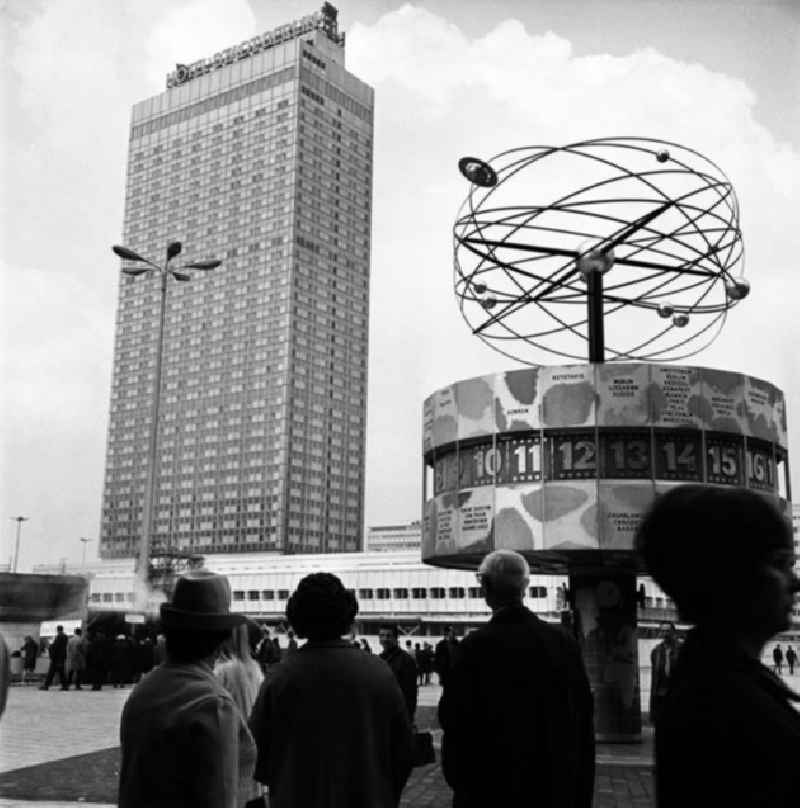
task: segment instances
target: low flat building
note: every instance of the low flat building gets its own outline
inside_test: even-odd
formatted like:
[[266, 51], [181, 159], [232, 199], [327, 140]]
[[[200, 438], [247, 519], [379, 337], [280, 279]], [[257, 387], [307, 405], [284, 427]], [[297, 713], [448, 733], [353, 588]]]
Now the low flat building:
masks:
[[375, 552], [420, 551], [421, 545], [421, 524], [418, 520], [409, 524], [399, 525], [389, 525], [371, 526], [368, 530], [365, 548], [366, 552]]
[[[312, 572], [330, 572], [340, 577], [346, 587], [353, 589], [360, 603], [355, 632], [364, 635], [377, 634], [377, 626], [384, 621], [396, 622], [404, 633], [439, 637], [449, 623], [458, 626], [459, 632], [486, 622], [490, 615], [474, 573], [433, 567], [422, 563], [418, 549], [410, 551], [326, 555], [222, 554], [205, 556], [205, 568], [228, 576], [232, 591], [232, 609], [269, 625], [284, 624], [287, 600], [301, 579]], [[90, 579], [89, 607], [92, 612], [125, 612], [134, 610], [136, 581], [133, 558], [88, 564], [83, 570]], [[567, 579], [562, 577], [532, 575], [527, 595], [527, 605], [546, 620], [559, 621], [564, 602], [559, 590]], [[158, 597], [154, 594], [152, 611], [156, 610]], [[42, 565], [37, 571], [49, 570], [50, 565]]]

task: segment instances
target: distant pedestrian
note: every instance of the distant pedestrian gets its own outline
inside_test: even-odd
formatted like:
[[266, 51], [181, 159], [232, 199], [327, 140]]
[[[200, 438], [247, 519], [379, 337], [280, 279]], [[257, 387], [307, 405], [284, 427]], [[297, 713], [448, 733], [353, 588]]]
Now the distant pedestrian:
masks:
[[287, 654], [292, 654], [298, 650], [298, 644], [295, 638], [295, 632], [291, 629], [287, 631], [288, 641]]
[[[635, 544], [649, 574], [666, 595], [674, 600], [682, 620], [694, 625], [683, 643], [655, 730], [656, 804], [661, 808], [697, 808], [711, 806], [763, 806], [774, 808], [797, 806], [800, 789], [800, 715], [792, 704], [800, 698], [761, 662], [762, 651], [772, 637], [789, 627], [794, 594], [800, 587], [793, 573], [792, 531], [782, 512], [762, 494], [739, 488], [726, 489], [684, 484], [660, 494], [639, 525]], [[731, 599], [730, 592], [746, 592], [748, 597]]]
[[362, 649], [367, 652], [367, 653], [372, 654], [373, 652], [369, 643], [366, 639], [367, 638], [362, 638], [361, 643]]
[[308, 639], [303, 647], [289, 654], [262, 688], [252, 713], [251, 726], [259, 751], [255, 778], [269, 786], [271, 808], [395, 808], [412, 767], [412, 732], [402, 694], [389, 667], [375, 656], [362, 653], [341, 637], [349, 631], [358, 608], [355, 597], [335, 575], [315, 572], [303, 578], [289, 600], [286, 614], [297, 634]]
[[39, 654], [39, 646], [30, 635], [26, 635], [22, 649], [23, 661], [23, 665], [22, 682], [25, 683], [35, 672], [36, 664]]
[[786, 652], [786, 661], [789, 668], [789, 674], [792, 675], [794, 674], [794, 667], [796, 663], [797, 659], [797, 655], [792, 646], [788, 646]]
[[154, 646], [151, 636], [145, 635], [141, 640], [136, 650], [137, 660], [137, 671], [140, 677], [150, 672], [153, 668], [155, 663]]
[[58, 674], [62, 690], [68, 690], [67, 678], [65, 669], [67, 656], [67, 648], [68, 640], [66, 636], [62, 625], [58, 625], [56, 631], [56, 636], [49, 648], [50, 663], [47, 675], [43, 684], [39, 689], [42, 690], [48, 690], [56, 674]]
[[479, 567], [479, 579], [492, 616], [488, 624], [470, 633], [461, 644], [455, 663], [446, 677], [439, 707], [439, 721], [443, 730], [442, 767], [445, 779], [454, 791], [453, 805], [459, 808], [485, 808], [489, 806], [536, 806], [540, 808], [588, 808], [592, 805], [594, 780], [594, 739], [592, 694], [577, 643], [558, 627], [547, 624], [523, 605], [529, 581], [529, 567], [522, 555], [510, 550], [498, 550], [486, 556]]
[[8, 647], [2, 635], [0, 635], [0, 717], [2, 717], [6, 707], [8, 690], [10, 685], [11, 676], [10, 669], [10, 655]]
[[249, 618], [248, 617], [246, 624], [247, 628], [248, 642], [251, 657], [255, 660], [257, 660], [257, 652], [267, 627], [262, 628], [257, 622]]
[[431, 685], [431, 675], [433, 671], [434, 659], [434, 651], [432, 646], [429, 642], [424, 642], [422, 651], [423, 655], [424, 685]]
[[154, 647], [154, 665], [158, 666], [162, 664], [166, 661], [166, 639], [163, 632], [159, 632], [156, 637], [156, 641]]
[[103, 631], [97, 630], [91, 635], [89, 645], [87, 651], [87, 668], [93, 691], [99, 691], [106, 682], [109, 668], [109, 652], [108, 641]]
[[414, 646], [413, 658], [415, 662], [417, 670], [417, 685], [422, 686], [424, 682], [424, 672], [423, 668], [424, 660], [424, 654], [420, 643], [415, 643]]
[[675, 625], [671, 622], [662, 626], [662, 641], [651, 650], [651, 680], [649, 710], [651, 723], [655, 723], [659, 714], [668, 690], [669, 681], [677, 663], [679, 648]]
[[[221, 647], [219, 657], [214, 668], [214, 675], [230, 694], [245, 720], [249, 720], [250, 715], [264, 677], [259, 664], [251, 657], [247, 623], [233, 628], [229, 636]], [[245, 806], [251, 800], [258, 800], [263, 794], [262, 786], [253, 778], [255, 755], [251, 758], [242, 759], [243, 768], [240, 772], [238, 806]]]
[[239, 784], [242, 777], [251, 774], [255, 756], [254, 744], [245, 720], [231, 695], [214, 676], [212, 664], [232, 628], [244, 622], [244, 615], [230, 614], [230, 587], [226, 577], [203, 570], [194, 570], [178, 578], [171, 603], [161, 605], [161, 618], [166, 640], [167, 660], [136, 684], [123, 709], [121, 721], [121, 759], [118, 808], [141, 808], [145, 806], [191, 806], [195, 808], [240, 808]]
[[784, 656], [780, 644], [777, 644], [773, 650], [773, 657], [774, 669], [777, 674], [780, 675], [782, 674], [782, 665]]
[[75, 680], [75, 690], [82, 690], [81, 684], [85, 677], [86, 665], [86, 656], [87, 644], [86, 639], [82, 635], [82, 629], [78, 627], [74, 629], [73, 637], [69, 638], [67, 645], [67, 666], [68, 674], [67, 687]]
[[258, 651], [257, 658], [262, 674], [266, 675], [272, 666], [276, 664], [280, 661], [280, 650], [276, 649], [268, 630], [264, 628], [264, 635], [259, 646]]
[[379, 641], [384, 651], [378, 655], [388, 664], [398, 682], [406, 704], [410, 721], [413, 725], [417, 703], [417, 667], [413, 658], [405, 651], [399, 647], [397, 625], [380, 625], [379, 632]]
[[437, 643], [435, 650], [434, 664], [440, 685], [444, 687], [450, 671], [454, 665], [459, 648], [459, 642], [456, 637], [455, 629], [451, 626], [447, 626], [446, 629], [445, 637]]
[[131, 682], [133, 678], [134, 662], [134, 649], [130, 638], [124, 633], [120, 633], [114, 640], [111, 650], [111, 681], [114, 688], [122, 687]]

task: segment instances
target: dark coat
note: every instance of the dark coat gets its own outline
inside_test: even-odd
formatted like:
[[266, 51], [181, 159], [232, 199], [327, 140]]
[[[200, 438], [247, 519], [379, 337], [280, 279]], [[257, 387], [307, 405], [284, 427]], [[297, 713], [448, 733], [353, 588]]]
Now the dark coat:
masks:
[[695, 628], [683, 644], [656, 730], [656, 786], [659, 808], [706, 808], [713, 805], [781, 808], [798, 805], [800, 797], [800, 716], [790, 702], [800, 700], [783, 682], [762, 664], [738, 651], [733, 644]]
[[381, 652], [380, 656], [390, 667], [402, 691], [410, 719], [413, 723], [417, 704], [417, 666], [412, 657], [398, 646], [388, 651]]
[[454, 791], [454, 808], [485, 808], [490, 805], [547, 808], [586, 808], [591, 807], [594, 781], [594, 748], [593, 703], [587, 675], [576, 642], [559, 628], [544, 623], [521, 604], [497, 612], [487, 625], [468, 635], [461, 644], [459, 656], [446, 683], [439, 707], [439, 720], [444, 732], [442, 755], [444, 777]]
[[34, 670], [39, 653], [39, 649], [38, 645], [34, 640], [30, 639], [25, 642], [23, 647], [24, 657], [24, 666], [26, 670]]
[[447, 638], [444, 638], [437, 643], [435, 648], [434, 663], [435, 670], [439, 677], [440, 684], [444, 685], [457, 657], [460, 644], [458, 640], [451, 641]]
[[413, 736], [403, 697], [390, 668], [376, 656], [366, 654], [342, 640], [309, 643], [284, 659], [263, 684], [251, 716], [251, 727], [258, 751], [255, 778], [270, 787], [270, 808], [396, 808], [411, 769]]
[[679, 653], [679, 647], [677, 640], [671, 647], [663, 641], [651, 650], [651, 679], [649, 709], [651, 721], [655, 721], [667, 692], [670, 677], [675, 669]]
[[66, 660], [68, 639], [64, 632], [56, 635], [49, 649], [49, 656], [52, 662], [56, 664], [64, 664]]
[[258, 651], [258, 661], [263, 670], [267, 665], [277, 664], [281, 659], [280, 649], [276, 647], [272, 639], [265, 637], [260, 644]]

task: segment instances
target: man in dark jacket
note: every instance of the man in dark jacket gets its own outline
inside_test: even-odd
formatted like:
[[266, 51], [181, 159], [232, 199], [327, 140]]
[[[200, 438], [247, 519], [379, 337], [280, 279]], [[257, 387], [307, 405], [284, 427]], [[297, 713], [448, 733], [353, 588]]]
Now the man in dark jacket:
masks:
[[48, 690], [53, 681], [55, 674], [58, 673], [62, 691], [68, 689], [65, 667], [67, 655], [67, 649], [68, 639], [64, 632], [63, 626], [57, 625], [57, 633], [49, 649], [50, 661], [49, 669], [44, 684], [38, 689], [43, 690]]
[[109, 663], [109, 654], [108, 641], [104, 633], [98, 630], [93, 632], [90, 637], [89, 646], [87, 650], [87, 666], [93, 691], [99, 691], [106, 682], [108, 673]]
[[449, 673], [453, 666], [458, 652], [459, 645], [454, 628], [447, 625], [445, 637], [437, 643], [434, 655], [434, 665], [439, 680], [439, 684], [444, 688]]
[[397, 680], [404, 697], [410, 720], [413, 724], [417, 703], [417, 669], [416, 664], [410, 655], [399, 647], [398, 640], [398, 630], [396, 625], [384, 625], [379, 628], [379, 641], [384, 650], [379, 656], [389, 665]]
[[662, 641], [652, 649], [651, 655], [650, 721], [655, 723], [660, 713], [667, 691], [670, 679], [676, 665], [679, 649], [675, 625], [671, 622], [666, 624], [662, 630]]
[[794, 668], [797, 659], [797, 655], [791, 646], [787, 646], [786, 657], [787, 664], [789, 668], [789, 674], [794, 676]]
[[272, 666], [280, 662], [280, 650], [276, 648], [271, 637], [268, 629], [263, 628], [263, 638], [259, 646], [257, 654], [257, 659], [262, 671], [265, 675]]
[[439, 707], [439, 720], [444, 732], [442, 747], [443, 774], [454, 792], [453, 808], [483, 808], [490, 805], [547, 808], [589, 808], [592, 802], [594, 779], [593, 699], [577, 643], [561, 629], [544, 623], [522, 604], [529, 580], [529, 569], [524, 557], [510, 550], [498, 550], [485, 557], [478, 574], [492, 617], [489, 624], [469, 634], [460, 645], [458, 657], [446, 681]]

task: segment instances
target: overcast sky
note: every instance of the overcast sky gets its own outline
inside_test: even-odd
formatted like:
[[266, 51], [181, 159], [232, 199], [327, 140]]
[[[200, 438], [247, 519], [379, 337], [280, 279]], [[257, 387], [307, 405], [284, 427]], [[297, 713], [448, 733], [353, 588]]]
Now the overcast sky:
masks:
[[[461, 154], [492, 155], [512, 146], [622, 135], [650, 136], [684, 143], [710, 156], [731, 177], [740, 201], [752, 296], [733, 312], [720, 339], [692, 362], [745, 372], [771, 380], [787, 393], [794, 490], [800, 492], [800, 343], [798, 339], [800, 164], [800, 2], [687, 0], [552, 0], [434, 0], [411, 5], [391, 0], [340, 0], [340, 25], [347, 33], [347, 68], [376, 89], [366, 524], [405, 522], [419, 518], [421, 405], [431, 391], [457, 379], [508, 369], [512, 363], [469, 335], [452, 298], [451, 226], [466, 189], [455, 167]], [[108, 249], [121, 233], [130, 105], [163, 90], [166, 73], [178, 62], [190, 62], [319, 8], [317, 2], [294, 0], [8, 0], [0, 4], [3, 25], [2, 178], [0, 321], [1, 403], [0, 562], [11, 559], [16, 515], [26, 515], [20, 561], [23, 572], [37, 562], [81, 559], [81, 535], [93, 539], [87, 558], [96, 558], [112, 359], [118, 264]]]

